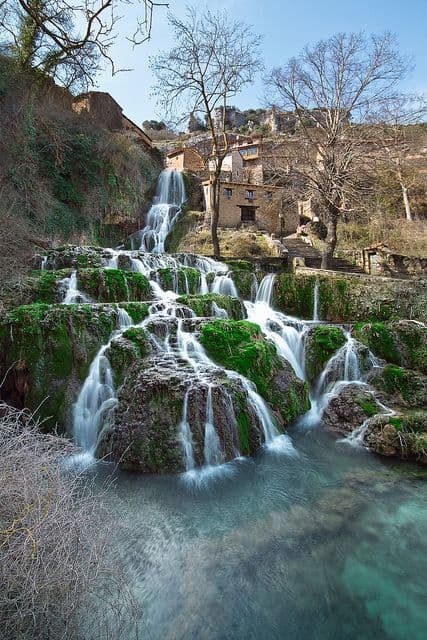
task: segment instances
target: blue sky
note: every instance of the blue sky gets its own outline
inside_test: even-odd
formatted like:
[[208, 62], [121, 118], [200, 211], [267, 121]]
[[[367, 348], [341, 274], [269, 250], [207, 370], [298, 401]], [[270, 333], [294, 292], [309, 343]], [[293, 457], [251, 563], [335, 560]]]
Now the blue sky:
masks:
[[[379, 33], [388, 30], [397, 34], [401, 52], [412, 57], [416, 67], [407, 80], [405, 90], [427, 93], [427, 0], [221, 0], [210, 4], [210, 9], [226, 9], [230, 16], [252, 25], [255, 31], [263, 36], [263, 58], [266, 69], [278, 66], [300, 51], [304, 45], [316, 42], [337, 32], [365, 31], [369, 33]], [[108, 91], [123, 107], [126, 114], [140, 125], [144, 119], [161, 118], [155, 98], [150, 96], [154, 80], [148, 68], [148, 58], [161, 50], [167, 50], [174, 44], [171, 30], [167, 21], [167, 10], [158, 6], [154, 18], [152, 40], [133, 50], [124, 37], [132, 32], [136, 13], [136, 7], [124, 5], [119, 39], [113, 53], [118, 66], [134, 70], [111, 77], [109, 70], [100, 75], [97, 82], [99, 90]], [[238, 107], [245, 108], [262, 106], [264, 95], [262, 77], [257, 77], [253, 85], [245, 90], [234, 102]], [[177, 0], [170, 0], [170, 10], [180, 16], [184, 14], [187, 3], [202, 10], [206, 7], [206, 1], [181, 2]]]

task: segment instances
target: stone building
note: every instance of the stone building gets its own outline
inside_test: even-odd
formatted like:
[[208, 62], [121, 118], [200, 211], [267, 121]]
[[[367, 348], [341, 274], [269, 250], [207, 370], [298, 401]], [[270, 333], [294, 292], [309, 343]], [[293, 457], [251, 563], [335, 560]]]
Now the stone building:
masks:
[[110, 131], [128, 131], [133, 133], [148, 149], [152, 149], [153, 143], [150, 137], [135, 123], [123, 113], [123, 109], [114, 99], [111, 95], [105, 92], [92, 91], [75, 97], [72, 103], [72, 109], [75, 113], [84, 114], [96, 122], [96, 124]]
[[[220, 206], [219, 227], [240, 228], [247, 225], [254, 226], [260, 230], [280, 236], [288, 235], [295, 232], [298, 226], [298, 214], [295, 208], [288, 211], [285, 207], [283, 201], [283, 189], [269, 185], [253, 184], [228, 181], [222, 181], [220, 185]], [[206, 209], [209, 213], [212, 200], [212, 186], [211, 181], [204, 181], [203, 186]]]
[[171, 152], [166, 155], [166, 168], [181, 171], [199, 172], [205, 170], [205, 163], [202, 157], [195, 149], [184, 147], [182, 147]]

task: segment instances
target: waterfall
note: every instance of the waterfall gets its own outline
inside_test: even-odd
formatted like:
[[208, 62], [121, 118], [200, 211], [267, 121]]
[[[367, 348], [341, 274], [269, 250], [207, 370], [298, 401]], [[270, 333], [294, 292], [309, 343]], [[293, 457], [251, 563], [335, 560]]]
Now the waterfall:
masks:
[[118, 308], [118, 330], [114, 332], [109, 342], [101, 348], [92, 363], [88, 374], [74, 406], [73, 419], [73, 433], [75, 442], [91, 457], [95, 456], [101, 430], [109, 425], [109, 420], [113, 410], [117, 404], [112, 371], [110, 363], [105, 353], [111, 345], [111, 340], [119, 335], [128, 327], [132, 325], [132, 320], [124, 309]]
[[77, 277], [77, 272], [78, 271], [74, 270], [69, 278], [65, 278], [59, 282], [63, 293], [63, 297], [62, 304], [68, 305], [69, 304], [73, 304], [85, 302], [90, 302], [89, 298], [82, 293], [78, 290]]
[[319, 321], [319, 286], [320, 284], [318, 278], [316, 278], [314, 286], [313, 297], [313, 321]]
[[206, 466], [214, 466], [220, 464], [222, 461], [222, 455], [220, 441], [215, 427], [212, 398], [212, 385], [209, 385], [208, 388], [206, 406], [206, 414], [204, 440], [204, 462]]
[[141, 232], [141, 250], [148, 252], [161, 253], [165, 252], [165, 242], [167, 237], [178, 218], [180, 214], [182, 205], [186, 199], [185, 187], [182, 173], [174, 170], [164, 170], [160, 175], [158, 181], [156, 194], [153, 201], [153, 204], [147, 215], [146, 225]]
[[188, 420], [188, 397], [191, 390], [190, 388], [186, 393], [184, 399], [183, 414], [179, 429], [181, 441], [183, 447], [185, 464], [187, 472], [193, 470], [195, 466], [194, 455], [194, 449], [191, 429]]
[[270, 306], [272, 297], [273, 289], [275, 278], [275, 274], [267, 274], [263, 279], [260, 285], [256, 294], [255, 303], [263, 302], [268, 306]]
[[237, 289], [232, 279], [229, 275], [225, 274], [225, 275], [216, 275], [212, 284], [211, 292], [214, 293], [231, 296], [238, 297]]

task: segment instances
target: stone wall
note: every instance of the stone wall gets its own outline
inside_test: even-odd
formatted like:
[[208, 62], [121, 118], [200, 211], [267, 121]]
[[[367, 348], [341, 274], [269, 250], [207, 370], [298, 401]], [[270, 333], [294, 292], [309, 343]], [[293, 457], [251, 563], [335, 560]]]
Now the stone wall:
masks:
[[[312, 298], [315, 281], [319, 281], [319, 319], [334, 322], [349, 322], [375, 320], [384, 321], [403, 318], [425, 321], [427, 314], [427, 279], [409, 280], [353, 273], [349, 274], [338, 272], [295, 266], [295, 274], [287, 274], [279, 277], [290, 279], [301, 293], [301, 305], [308, 296]], [[289, 308], [290, 298], [283, 290], [281, 295], [275, 298], [279, 309], [292, 314], [301, 315], [298, 308]]]
[[94, 91], [77, 96], [73, 102], [72, 108], [77, 113], [83, 113], [93, 119], [100, 125], [111, 131], [122, 129], [122, 109], [118, 103], [107, 93]]
[[362, 269], [368, 274], [372, 275], [395, 276], [427, 276], [427, 258], [401, 255], [393, 252], [385, 247], [372, 247], [367, 249], [348, 251], [343, 250], [336, 252], [337, 257], [343, 258]]

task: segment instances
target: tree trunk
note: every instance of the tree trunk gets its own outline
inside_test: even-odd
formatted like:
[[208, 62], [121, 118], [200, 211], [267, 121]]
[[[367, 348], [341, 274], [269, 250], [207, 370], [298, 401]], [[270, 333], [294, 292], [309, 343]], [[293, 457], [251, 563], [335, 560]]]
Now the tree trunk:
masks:
[[413, 221], [413, 219], [409, 198], [408, 193], [408, 189], [401, 182], [401, 186], [404, 204], [405, 208], [406, 218], [409, 221]]
[[337, 241], [337, 232], [338, 212], [334, 207], [333, 210], [329, 212], [327, 223], [327, 235], [325, 241], [325, 245], [322, 256], [321, 265], [321, 269], [331, 269], [333, 265], [333, 258], [336, 245]]
[[220, 184], [219, 177], [215, 176], [212, 183], [211, 222], [211, 235], [214, 255], [215, 259], [220, 259], [220, 246], [218, 236], [219, 208], [220, 205], [219, 200], [219, 192]]

